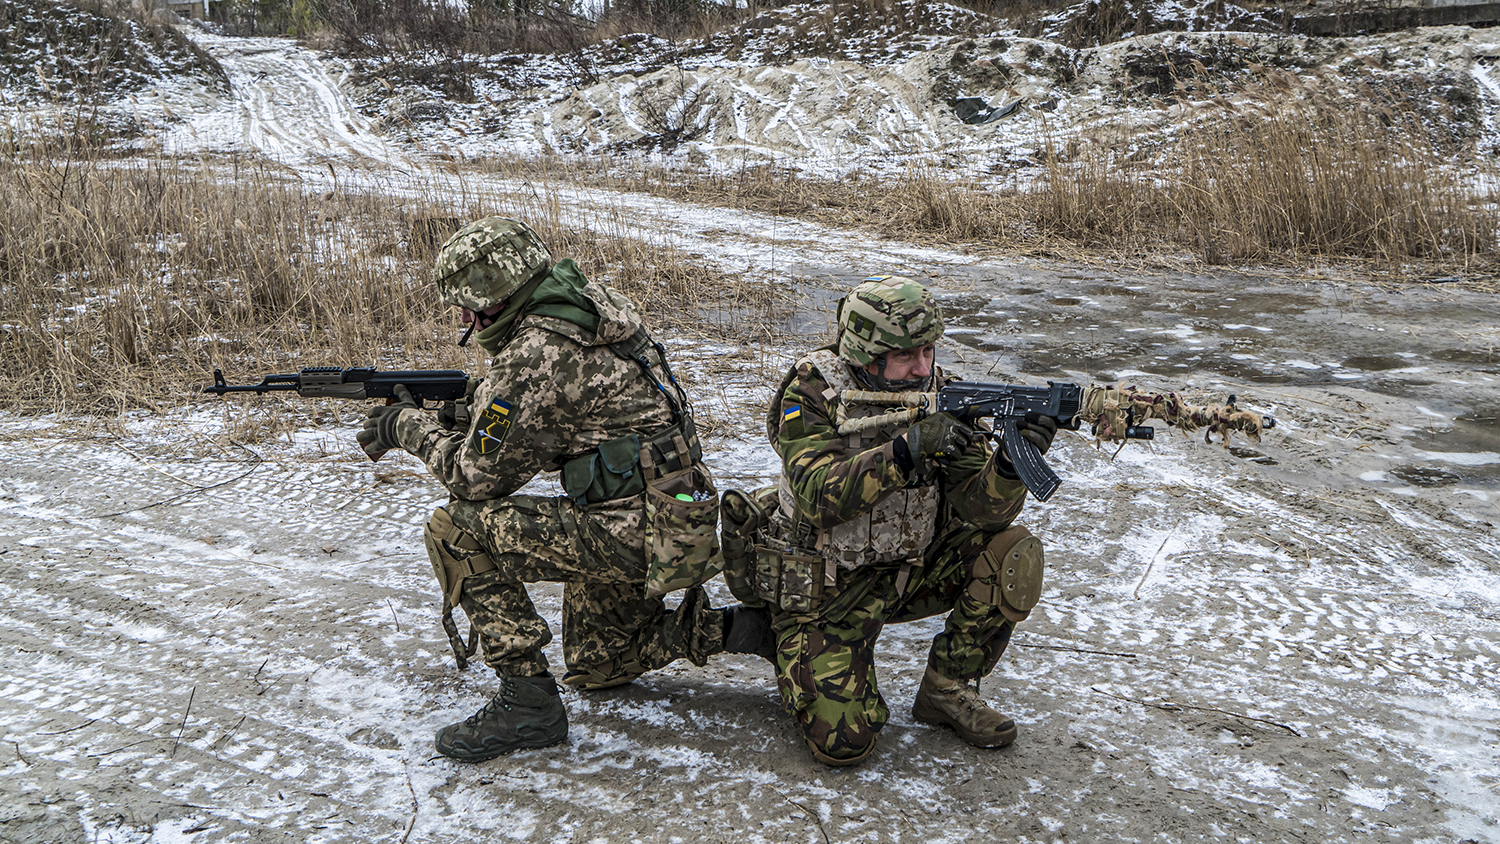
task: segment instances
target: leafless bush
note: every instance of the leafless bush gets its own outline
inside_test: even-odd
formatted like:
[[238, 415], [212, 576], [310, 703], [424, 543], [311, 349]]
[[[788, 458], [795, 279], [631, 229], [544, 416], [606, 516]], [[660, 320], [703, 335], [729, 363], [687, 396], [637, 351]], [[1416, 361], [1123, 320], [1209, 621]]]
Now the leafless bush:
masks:
[[673, 71], [666, 71], [668, 81], [642, 93], [637, 101], [643, 125], [653, 135], [647, 139], [650, 145], [670, 151], [680, 144], [700, 138], [710, 128], [706, 118], [714, 106], [715, 98], [710, 87], [678, 68]]

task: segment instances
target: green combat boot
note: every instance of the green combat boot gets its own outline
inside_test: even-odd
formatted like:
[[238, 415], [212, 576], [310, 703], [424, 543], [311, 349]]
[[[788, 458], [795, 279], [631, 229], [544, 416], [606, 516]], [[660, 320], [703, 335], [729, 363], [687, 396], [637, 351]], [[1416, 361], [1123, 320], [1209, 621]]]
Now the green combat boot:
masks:
[[996, 748], [1010, 745], [1017, 737], [1017, 728], [1013, 720], [993, 710], [968, 683], [948, 679], [928, 666], [912, 709], [913, 718], [923, 723], [950, 726], [967, 742], [978, 747]]
[[551, 676], [529, 677], [502, 676], [500, 691], [472, 717], [437, 731], [435, 746], [439, 753], [461, 761], [474, 762], [485, 761], [519, 749], [547, 747], [563, 741], [568, 735], [567, 714], [556, 684]]

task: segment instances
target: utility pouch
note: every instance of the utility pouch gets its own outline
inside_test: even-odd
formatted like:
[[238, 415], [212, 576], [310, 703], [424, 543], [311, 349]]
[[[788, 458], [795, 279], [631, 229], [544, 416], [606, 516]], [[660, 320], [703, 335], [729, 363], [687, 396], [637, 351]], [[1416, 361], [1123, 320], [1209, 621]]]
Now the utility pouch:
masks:
[[[766, 519], [755, 546], [754, 568], [751, 580], [757, 594], [784, 612], [799, 614], [810, 614], [821, 602], [824, 584], [825, 560], [820, 553], [810, 553], [793, 540], [793, 532], [783, 519], [773, 514]], [[774, 488], [766, 504], [775, 506]]]
[[606, 441], [592, 453], [573, 458], [561, 466], [561, 482], [565, 493], [581, 506], [605, 502], [637, 495], [646, 488], [639, 461], [641, 445], [639, 436], [632, 434]]
[[809, 614], [819, 605], [822, 595], [824, 561], [821, 555], [809, 555], [796, 553], [795, 549], [787, 549], [772, 545], [756, 545], [755, 550], [755, 569], [754, 580], [756, 591], [784, 612], [798, 614]]
[[706, 582], [719, 572], [723, 562], [719, 554], [718, 522], [720, 502], [712, 477], [706, 466], [698, 464], [661, 476], [645, 484], [645, 549], [649, 564], [646, 587], [646, 596], [653, 598]]
[[767, 508], [775, 506], [776, 487], [770, 485], [749, 493], [735, 488], [724, 492], [722, 506], [723, 516], [721, 539], [724, 562], [724, 578], [733, 596], [747, 607], [764, 607], [768, 603], [756, 587], [755, 578], [757, 537], [761, 535], [766, 522]]

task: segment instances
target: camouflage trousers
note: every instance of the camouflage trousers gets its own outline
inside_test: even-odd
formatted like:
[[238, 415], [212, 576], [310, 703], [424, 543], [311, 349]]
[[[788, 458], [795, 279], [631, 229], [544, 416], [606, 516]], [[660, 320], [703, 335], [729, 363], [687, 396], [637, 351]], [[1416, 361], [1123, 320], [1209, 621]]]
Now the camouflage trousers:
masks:
[[643, 496], [581, 507], [568, 498], [515, 495], [482, 502], [454, 499], [446, 507], [456, 526], [474, 536], [488, 551], [497, 568], [464, 578], [459, 605], [479, 632], [485, 662], [499, 674], [530, 676], [550, 671], [543, 649], [553, 638], [547, 622], [538, 615], [524, 584], [536, 582], [563, 582], [562, 649], [567, 672], [597, 685], [626, 680], [684, 657], [701, 666], [711, 655], [722, 652], [723, 612], [711, 609], [702, 586], [687, 590], [675, 611], [666, 609], [663, 599], [644, 596], [648, 564], [644, 551]]
[[878, 567], [839, 572], [837, 585], [810, 615], [776, 613], [777, 681], [784, 708], [797, 719], [810, 746], [832, 759], [856, 759], [870, 749], [890, 715], [877, 684], [874, 654], [876, 642], [885, 624], [908, 622], [948, 613], [944, 629], [932, 642], [926, 664], [950, 679], [974, 680], [989, 674], [1005, 651], [1015, 625], [994, 605], [978, 601], [969, 594], [973, 563], [994, 534], [962, 526], [942, 534], [932, 545], [921, 569], [913, 567], [904, 591], [898, 589], [899, 567]]

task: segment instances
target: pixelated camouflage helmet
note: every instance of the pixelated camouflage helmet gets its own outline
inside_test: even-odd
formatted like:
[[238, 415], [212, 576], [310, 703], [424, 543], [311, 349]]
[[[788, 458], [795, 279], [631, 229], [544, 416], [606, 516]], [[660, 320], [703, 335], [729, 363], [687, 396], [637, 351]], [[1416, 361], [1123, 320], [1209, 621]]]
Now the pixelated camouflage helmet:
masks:
[[931, 294], [920, 284], [910, 279], [896, 276], [870, 276], [854, 288], [840, 304], [838, 318], [838, 353], [844, 360], [863, 368], [888, 351], [915, 348], [936, 342], [944, 333], [940, 309]]
[[434, 272], [442, 300], [447, 305], [482, 311], [503, 301], [521, 287], [551, 267], [551, 254], [534, 231], [519, 221], [497, 216], [490, 216], [472, 222], [450, 237], [439, 250]]

